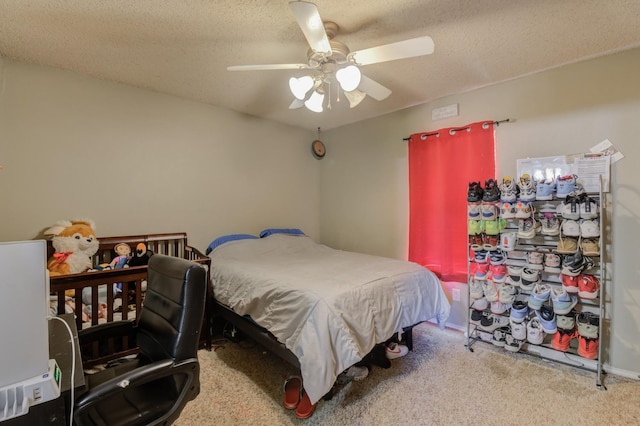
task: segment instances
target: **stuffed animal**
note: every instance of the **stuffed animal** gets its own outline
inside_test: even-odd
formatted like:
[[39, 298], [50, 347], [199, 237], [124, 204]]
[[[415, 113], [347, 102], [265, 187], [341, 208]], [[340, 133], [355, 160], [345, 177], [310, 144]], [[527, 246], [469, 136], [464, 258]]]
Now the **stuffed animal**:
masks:
[[95, 225], [93, 221], [89, 220], [82, 220], [68, 221], [64, 220], [58, 222], [43, 233], [48, 236], [53, 236], [52, 243], [55, 252], [48, 262], [47, 267], [51, 276], [81, 273], [88, 270], [92, 267], [92, 257], [97, 251], [100, 246], [95, 234]]
[[147, 265], [151, 256], [154, 254], [152, 251], [148, 250], [144, 243], [137, 244], [135, 254], [131, 258], [128, 263], [131, 267]]
[[117, 256], [111, 261], [110, 266], [113, 269], [119, 269], [124, 268], [129, 266], [128, 263], [131, 258], [131, 249], [129, 245], [125, 243], [120, 243], [114, 246], [114, 251]]

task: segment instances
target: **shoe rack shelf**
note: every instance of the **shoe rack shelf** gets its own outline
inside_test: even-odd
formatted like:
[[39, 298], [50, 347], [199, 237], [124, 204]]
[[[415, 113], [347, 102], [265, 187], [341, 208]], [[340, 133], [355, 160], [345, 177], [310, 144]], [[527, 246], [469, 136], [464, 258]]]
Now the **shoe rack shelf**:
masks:
[[[601, 182], [599, 192], [585, 194], [596, 202], [599, 210], [597, 221], [599, 225], [599, 234], [597, 238], [599, 249], [597, 255], [584, 256], [586, 264], [580, 273], [593, 276], [600, 283], [596, 298], [585, 298], [575, 294], [577, 303], [566, 316], [575, 318], [574, 336], [570, 340], [570, 345], [559, 350], [552, 343], [555, 334], [543, 334], [544, 338], [540, 344], [533, 344], [526, 340], [521, 341], [521, 347], [503, 345], [500, 334], [506, 332], [510, 333], [512, 323], [507, 321], [510, 317], [510, 309], [493, 311], [491, 302], [483, 304], [478, 302], [477, 286], [475, 297], [472, 293], [473, 281], [476, 280], [475, 270], [478, 266], [475, 255], [478, 250], [474, 250], [471, 243], [477, 243], [470, 236], [468, 270], [469, 308], [467, 326], [467, 350], [473, 351], [472, 345], [478, 341], [505, 347], [510, 351], [524, 353], [596, 373], [596, 385], [598, 389], [605, 389], [602, 379], [603, 370], [602, 361], [605, 292], [605, 274], [604, 249], [606, 245], [603, 237], [605, 206]], [[539, 260], [549, 253], [557, 255], [562, 259], [557, 269], [552, 268], [539, 270], [539, 282], [559, 291], [563, 286], [561, 271], [565, 260], [570, 254], [558, 252], [558, 245], [564, 235], [544, 235], [539, 231], [529, 239], [518, 236], [517, 241], [508, 251], [503, 251], [503, 238], [507, 233], [512, 235], [522, 229], [519, 218], [501, 218], [498, 210], [498, 219], [502, 224], [500, 231], [500, 242], [496, 250], [505, 256], [505, 265], [514, 269], [531, 266], [530, 259], [534, 252]], [[578, 349], [579, 339], [577, 318], [579, 314], [583, 318], [596, 316], [598, 320], [597, 329], [598, 348], [595, 360], [592, 354], [587, 357], [581, 356]], [[554, 195], [551, 200], [531, 202], [534, 218], [539, 218], [541, 209], [556, 208], [566, 202], [566, 198], [558, 198]], [[477, 317], [484, 316], [486, 320], [490, 315], [503, 317], [498, 322], [501, 326], [492, 331], [492, 326], [482, 326]], [[521, 300], [525, 300], [531, 296], [532, 291], [518, 286], [517, 297]], [[563, 216], [559, 212], [554, 215], [558, 220], [562, 231]], [[527, 317], [531, 319], [537, 316], [530, 308]], [[506, 283], [515, 287], [514, 282], [507, 278]], [[545, 304], [553, 306], [551, 298]], [[578, 242], [577, 251], [583, 252]], [[486, 278], [491, 279], [491, 271]], [[498, 341], [494, 335], [498, 334]]]

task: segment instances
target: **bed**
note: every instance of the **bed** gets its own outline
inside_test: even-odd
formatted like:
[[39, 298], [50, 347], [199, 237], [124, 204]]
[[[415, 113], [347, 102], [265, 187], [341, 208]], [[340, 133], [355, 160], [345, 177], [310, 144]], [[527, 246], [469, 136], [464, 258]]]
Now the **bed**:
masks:
[[330, 392], [339, 374], [365, 357], [376, 344], [386, 341], [396, 333], [423, 321], [434, 319], [443, 327], [451, 307], [436, 275], [424, 267], [411, 262], [333, 249], [317, 243], [301, 232], [266, 230], [261, 233], [262, 238], [251, 237], [218, 239], [212, 243], [207, 251], [211, 259], [211, 277], [216, 315], [221, 316], [300, 369], [306, 391], [313, 404]]
[[[144, 300], [147, 275], [147, 265], [119, 269], [103, 270], [96, 270], [88, 272], [50, 277], [50, 309], [52, 316], [73, 312], [81, 338], [85, 329], [103, 323], [114, 323], [114, 328], [119, 320], [131, 320], [137, 323], [138, 317]], [[186, 232], [154, 234], [112, 237], [98, 237], [99, 249], [92, 259], [92, 265], [109, 264], [115, 255], [114, 248], [117, 244], [125, 243], [134, 248], [142, 242], [150, 252], [185, 258], [205, 265], [209, 274], [210, 258], [188, 244]], [[112, 359], [136, 353], [137, 349], [134, 342], [127, 339], [115, 339], [106, 332], [100, 341], [93, 341], [82, 346], [83, 368], [88, 369]], [[200, 347], [211, 348], [210, 321], [210, 294], [205, 307], [205, 316], [202, 327]], [[48, 257], [53, 254], [54, 250], [49, 240], [48, 245]], [[125, 291], [117, 291], [120, 287]]]

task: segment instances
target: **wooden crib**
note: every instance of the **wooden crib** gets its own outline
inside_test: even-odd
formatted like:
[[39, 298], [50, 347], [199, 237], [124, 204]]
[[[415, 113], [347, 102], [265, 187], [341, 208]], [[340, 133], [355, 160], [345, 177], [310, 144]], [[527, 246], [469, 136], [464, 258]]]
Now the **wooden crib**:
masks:
[[[103, 270], [51, 277], [50, 281], [51, 299], [51, 309], [58, 315], [73, 311], [75, 315], [80, 337], [83, 329], [102, 323], [114, 323], [120, 320], [131, 320], [137, 323], [144, 299], [147, 276], [147, 266], [135, 266], [126, 268]], [[203, 264], [207, 270], [207, 298], [204, 319], [202, 325], [200, 347], [211, 349], [210, 315], [211, 307], [210, 265], [211, 259], [187, 244], [187, 233], [168, 233], [114, 237], [99, 237], [99, 248], [92, 261], [93, 265], [109, 264], [116, 255], [113, 248], [118, 244], [127, 243], [134, 252], [138, 243], [144, 243], [152, 253], [179, 257]], [[105, 336], [104, 340], [92, 342], [82, 347], [83, 365], [85, 369], [104, 363], [112, 359], [136, 353], [138, 348], [128, 338], [118, 339]], [[48, 257], [53, 254], [54, 250], [49, 240], [48, 247]], [[115, 287], [116, 282], [123, 291], [118, 291]], [[83, 299], [83, 288], [85, 295]]]

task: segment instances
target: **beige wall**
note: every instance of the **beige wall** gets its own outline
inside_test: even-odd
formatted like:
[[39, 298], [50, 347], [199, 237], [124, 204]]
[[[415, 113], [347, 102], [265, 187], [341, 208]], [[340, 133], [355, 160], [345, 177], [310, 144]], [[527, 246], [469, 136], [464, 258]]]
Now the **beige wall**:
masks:
[[1, 68], [0, 117], [0, 203], [0, 241], [30, 239], [59, 219], [90, 218], [96, 222], [99, 236], [186, 231], [192, 244], [203, 250], [218, 235], [240, 232], [256, 234], [265, 227], [299, 227], [313, 237], [319, 235], [319, 164], [310, 154], [309, 145], [313, 138], [312, 133], [218, 108], [123, 85], [98, 80], [69, 72], [12, 61], [5, 58]]
[[[323, 243], [340, 248], [406, 259], [408, 227], [407, 146], [402, 139], [412, 133], [465, 124], [486, 119], [500, 120], [508, 118], [516, 121], [499, 126], [496, 131], [498, 177], [516, 174], [516, 159], [580, 153], [608, 137], [627, 157], [612, 167], [612, 206], [606, 213], [611, 232], [607, 238], [608, 283], [606, 297], [610, 303], [607, 314], [609, 331], [604, 339], [605, 362], [614, 368], [632, 372], [640, 372], [640, 268], [637, 257], [640, 234], [639, 218], [640, 212], [640, 143], [640, 48], [572, 65], [442, 99], [375, 119], [325, 132], [324, 137], [328, 152], [321, 169], [321, 232]], [[459, 103], [460, 116], [435, 122], [430, 121], [432, 108]], [[466, 320], [466, 297], [453, 304], [452, 326], [463, 327]], [[447, 284], [448, 288], [458, 287], [466, 295], [466, 285]]]

